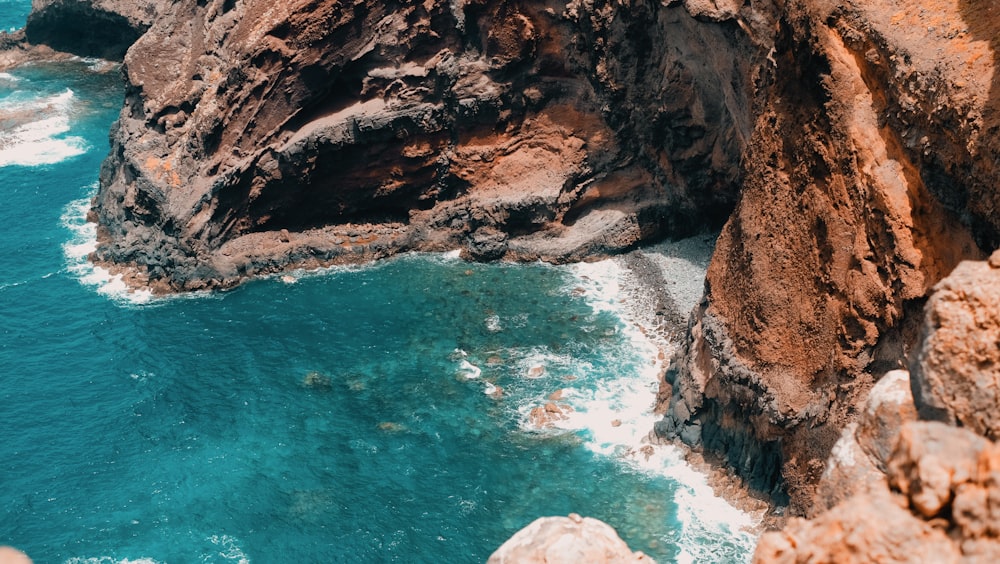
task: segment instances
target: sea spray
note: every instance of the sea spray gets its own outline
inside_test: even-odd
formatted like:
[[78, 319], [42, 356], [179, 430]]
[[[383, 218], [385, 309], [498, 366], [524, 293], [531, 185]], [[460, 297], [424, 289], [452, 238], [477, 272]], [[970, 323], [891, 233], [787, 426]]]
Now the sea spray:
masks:
[[[121, 274], [113, 274], [105, 268], [93, 264], [88, 258], [97, 247], [96, 224], [87, 221], [87, 213], [90, 208], [91, 195], [71, 202], [66, 206], [60, 219], [62, 226], [70, 232], [70, 238], [62, 245], [67, 265], [67, 270], [83, 284], [94, 288], [100, 293], [122, 303], [139, 304], [148, 304], [152, 299], [152, 292], [147, 289], [132, 289], [125, 283]], [[96, 184], [91, 186], [91, 191], [96, 191]]]
[[[675, 495], [683, 531], [679, 534], [680, 562], [728, 562], [748, 560], [756, 543], [756, 537], [752, 532], [759, 524], [752, 516], [737, 509], [713, 493], [705, 476], [692, 468], [674, 445], [652, 445], [646, 440], [658, 417], [653, 411], [659, 376], [669, 355], [660, 354], [664, 344], [671, 348], [676, 343], [667, 343], [636, 326], [625, 302], [625, 271], [615, 260], [607, 260], [572, 266], [581, 286], [573, 290], [584, 296], [597, 310], [614, 312], [626, 322], [620, 346], [621, 363], [617, 378], [609, 378], [590, 391], [575, 390], [562, 398], [573, 407], [572, 415], [556, 424], [561, 428], [583, 432], [587, 438], [585, 445], [596, 453], [616, 458], [645, 472], [662, 475], [676, 481], [678, 485]], [[675, 289], [690, 294], [692, 286], [699, 287], [705, 270], [698, 270], [696, 263], [648, 250], [660, 265], [667, 267], [666, 277], [675, 276]], [[698, 260], [705, 260], [704, 245], [688, 242]], [[694, 278], [685, 285], [680, 277]], [[681, 303], [692, 303], [689, 297]]]
[[49, 96], [37, 96], [33, 93], [18, 90], [4, 94], [0, 87], [0, 142], [0, 167], [14, 166], [33, 166], [53, 164], [82, 154], [88, 149], [83, 137], [65, 134], [71, 131], [70, 117], [76, 101], [74, 92], [68, 89], [60, 93]]

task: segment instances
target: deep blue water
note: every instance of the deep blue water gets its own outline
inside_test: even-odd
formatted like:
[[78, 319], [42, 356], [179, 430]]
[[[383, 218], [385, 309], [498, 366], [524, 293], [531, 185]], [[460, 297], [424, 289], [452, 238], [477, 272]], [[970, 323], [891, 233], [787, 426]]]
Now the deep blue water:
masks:
[[[117, 72], [96, 72], [84, 62], [19, 68], [0, 76], [0, 253], [0, 540], [23, 550], [40, 562], [481, 562], [510, 535], [539, 516], [578, 513], [606, 520], [631, 544], [661, 560], [746, 561], [753, 537], [732, 530], [687, 470], [667, 453], [645, 464], [625, 455], [631, 441], [648, 428], [649, 417], [633, 412], [651, 403], [650, 350], [632, 337], [595, 275], [584, 279], [577, 268], [470, 264], [442, 256], [407, 256], [366, 267], [255, 281], [230, 292], [138, 303], [103, 291], [78, 257], [89, 235], [81, 220], [107, 149], [107, 132], [122, 102]], [[561, 388], [577, 413], [559, 431], [537, 432], [527, 424], [527, 412]], [[504, 389], [500, 399], [485, 394], [493, 385]], [[545, 367], [541, 378], [526, 377], [537, 366]]]

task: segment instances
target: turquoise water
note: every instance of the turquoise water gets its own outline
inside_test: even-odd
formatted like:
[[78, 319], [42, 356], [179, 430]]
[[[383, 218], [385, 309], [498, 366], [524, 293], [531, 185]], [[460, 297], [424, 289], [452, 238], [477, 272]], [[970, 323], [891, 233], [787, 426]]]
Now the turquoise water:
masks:
[[30, 0], [0, 0], [0, 32], [7, 31], [14, 31], [23, 27], [30, 11], [31, 4]]
[[[0, 544], [16, 545], [39, 562], [481, 562], [510, 535], [539, 516], [576, 512], [613, 523], [628, 543], [664, 561], [746, 561], [754, 539], [736, 529], [740, 517], [720, 506], [671, 451], [659, 451], [649, 460], [628, 453], [653, 420], [642, 412], [652, 401], [651, 351], [619, 317], [607, 266], [563, 267], [468, 264], [445, 256], [407, 256], [370, 266], [253, 281], [231, 292], [140, 302], [120, 294], [81, 260], [93, 230], [82, 222], [122, 97], [116, 72], [95, 72], [84, 60], [63, 65], [26, 67], [0, 74], [0, 253], [4, 257], [0, 275]], [[555, 430], [535, 430], [527, 413], [560, 388], [575, 413]]]

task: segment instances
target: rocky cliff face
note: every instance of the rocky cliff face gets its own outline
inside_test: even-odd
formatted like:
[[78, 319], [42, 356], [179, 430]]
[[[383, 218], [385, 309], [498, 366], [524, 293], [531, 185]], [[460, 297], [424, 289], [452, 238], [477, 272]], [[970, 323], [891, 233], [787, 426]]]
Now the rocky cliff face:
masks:
[[744, 157], [743, 196], [721, 235], [706, 281], [706, 297], [693, 317], [685, 350], [667, 375], [673, 397], [661, 432], [720, 453], [762, 490], [788, 491], [793, 514], [807, 514], [828, 454], [847, 423], [855, 420], [874, 381], [887, 370], [903, 366], [908, 348], [913, 345], [927, 291], [963, 258], [975, 258], [994, 245], [1000, 221], [994, 211], [996, 174], [994, 141], [997, 124], [994, 106], [992, 7], [974, 2], [786, 2], [781, 11], [766, 84], [757, 100], [755, 128]]
[[368, 260], [407, 250], [463, 249], [474, 259], [576, 260], [628, 248], [645, 239], [721, 224], [737, 200], [740, 158], [751, 132], [750, 107], [756, 58], [764, 55], [748, 31], [759, 21], [736, 23], [734, 13], [706, 4], [699, 13], [723, 22], [697, 20], [683, 7], [654, 2], [604, 2], [430, 1], [421, 3], [212, 1], [169, 4], [125, 58], [127, 98], [104, 169], [94, 215], [101, 227], [96, 260], [126, 272], [131, 281], [165, 291], [231, 286], [246, 276], [292, 267]]
[[[889, 439], [879, 418], [867, 417], [871, 388], [883, 373], [902, 366], [917, 337], [928, 290], [965, 258], [980, 258], [1000, 242], [997, 185], [998, 91], [994, 65], [1000, 10], [985, 0], [886, 0], [879, 2], [815, 0], [568, 1], [462, 0], [403, 3], [232, 0], [159, 2], [155, 22], [112, 0], [85, 2], [39, 2], [27, 37], [54, 43], [59, 13], [115, 14], [127, 22], [116, 46], [150, 26], [125, 57], [127, 97], [94, 206], [101, 242], [94, 259], [159, 292], [232, 286], [247, 276], [293, 267], [368, 260], [401, 251], [462, 248], [470, 258], [573, 260], [626, 249], [643, 240], [726, 222], [707, 278], [705, 298], [692, 317], [683, 352], [670, 367], [663, 392], [667, 414], [658, 431], [719, 456], [757, 487], [791, 503], [793, 514], [810, 514], [838, 504], [830, 496], [813, 508], [816, 485], [860, 475], [885, 475]], [[922, 415], [975, 428], [975, 403], [927, 398], [954, 385], [943, 376], [923, 382], [914, 397]], [[829, 453], [866, 453], [870, 466], [827, 468]], [[948, 361], [932, 354], [913, 367], [914, 375]], [[871, 408], [909, 417], [891, 403]]]

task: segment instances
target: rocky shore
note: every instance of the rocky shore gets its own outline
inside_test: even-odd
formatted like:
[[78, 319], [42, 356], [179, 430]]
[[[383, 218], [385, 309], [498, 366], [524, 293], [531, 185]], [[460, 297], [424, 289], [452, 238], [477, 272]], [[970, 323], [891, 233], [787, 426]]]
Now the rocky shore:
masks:
[[[293, 268], [372, 260], [409, 250], [461, 250], [468, 259], [576, 261], [626, 253], [640, 244], [722, 227], [693, 315], [655, 291], [635, 319], [655, 338], [683, 337], [661, 387], [659, 439], [682, 442], [794, 516], [785, 530], [762, 538], [759, 561], [906, 561], [927, 553], [949, 562], [992, 558], [999, 535], [992, 521], [995, 360], [995, 300], [981, 292], [998, 276], [985, 258], [1000, 245], [997, 44], [1000, 10], [986, 0], [786, 0], [556, 1], [474, 0], [395, 5], [368, 2], [223, 0], [131, 3], [112, 0], [37, 1], [25, 35], [4, 36], [2, 61], [34, 56], [39, 42], [84, 55], [122, 56], [127, 95], [91, 214], [101, 243], [92, 259], [140, 286], [163, 292], [232, 287], [248, 277]], [[632, 275], [662, 289], [648, 255], [624, 255]], [[70, 24], [102, 30], [61, 44]], [[871, 496], [850, 495], [844, 484], [863, 484]], [[869, 517], [885, 505], [885, 520]]]

